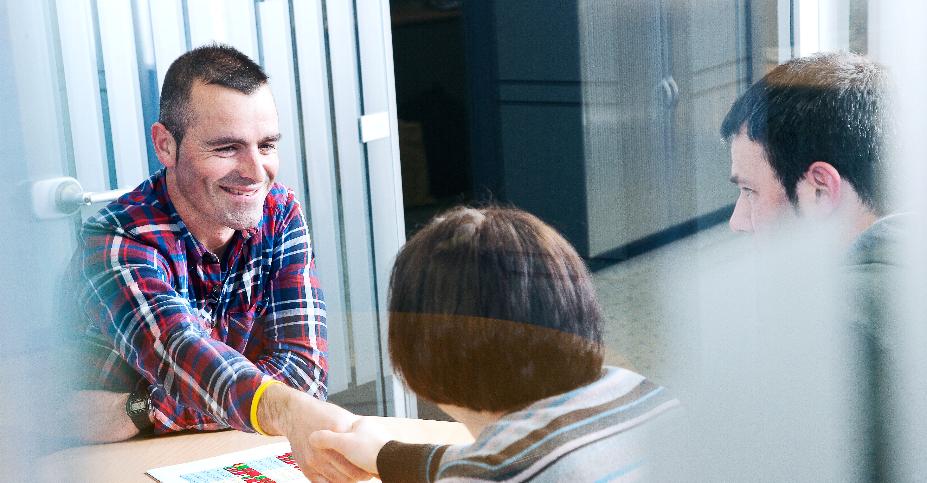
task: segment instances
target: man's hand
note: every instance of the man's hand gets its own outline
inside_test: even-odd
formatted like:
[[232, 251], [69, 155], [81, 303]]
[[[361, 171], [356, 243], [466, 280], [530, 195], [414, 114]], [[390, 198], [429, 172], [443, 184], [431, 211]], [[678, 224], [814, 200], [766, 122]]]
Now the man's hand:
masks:
[[310, 443], [317, 451], [333, 450], [344, 456], [349, 462], [374, 475], [378, 474], [376, 464], [378, 455], [383, 446], [392, 439], [384, 428], [373, 419], [368, 417], [359, 417], [347, 433], [338, 433], [326, 430], [321, 430], [313, 433], [310, 437]]
[[284, 435], [289, 439], [295, 461], [308, 479], [314, 482], [350, 482], [366, 480], [372, 477], [370, 473], [354, 465], [338, 452], [326, 449], [320, 450], [312, 447], [310, 443], [310, 435], [317, 430], [328, 430], [336, 432], [344, 432], [350, 430], [359, 417], [335, 405], [320, 401], [306, 394], [281, 384], [274, 384], [268, 388], [260, 400], [258, 411], [258, 421], [261, 427], [266, 433]]
[[137, 435], [139, 431], [126, 413], [125, 408], [129, 393], [124, 393], [96, 390], [81, 390], [72, 394], [67, 406], [67, 415], [72, 433], [83, 442], [96, 443], [105, 443], [125, 440]]

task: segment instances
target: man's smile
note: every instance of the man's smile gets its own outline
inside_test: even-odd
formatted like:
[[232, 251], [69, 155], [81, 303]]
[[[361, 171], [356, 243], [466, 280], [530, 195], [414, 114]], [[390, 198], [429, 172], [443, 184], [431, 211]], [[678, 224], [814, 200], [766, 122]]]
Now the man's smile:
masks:
[[219, 186], [223, 191], [237, 199], [245, 200], [249, 200], [255, 197], [261, 193], [264, 187], [263, 183], [262, 185], [252, 186]]

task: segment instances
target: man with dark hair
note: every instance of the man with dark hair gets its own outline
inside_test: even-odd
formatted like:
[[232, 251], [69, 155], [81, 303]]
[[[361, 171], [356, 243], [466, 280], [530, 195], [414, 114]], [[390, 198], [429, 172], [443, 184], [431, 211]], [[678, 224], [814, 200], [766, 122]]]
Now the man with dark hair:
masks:
[[160, 120], [150, 128], [155, 151], [164, 169], [83, 223], [75, 265], [81, 285], [78, 297], [82, 331], [89, 357], [90, 389], [78, 392], [76, 403], [86, 410], [85, 436], [96, 441], [118, 441], [152, 429], [155, 433], [232, 428], [244, 431], [287, 435], [299, 463], [311, 477], [315, 471], [361, 479], [365, 474], [336, 458], [321, 458], [307, 448], [308, 434], [315, 429], [346, 430], [357, 419], [354, 415], [327, 402], [326, 313], [304, 216], [293, 192], [274, 182], [279, 162], [276, 148], [280, 138], [275, 104], [263, 70], [246, 56], [229, 46], [209, 45], [184, 54], [169, 67], [162, 90]]
[[249, 94], [267, 84], [268, 78], [261, 68], [245, 55], [233, 48], [221, 45], [215, 45], [208, 48], [196, 49], [176, 59], [169, 69], [162, 86], [160, 102], [159, 121], [173, 136], [178, 144], [181, 143], [186, 129], [193, 120], [189, 105], [194, 85], [198, 82], [225, 87], [242, 93]]
[[887, 76], [883, 68], [860, 55], [844, 54], [822, 54], [795, 59], [777, 67], [750, 88], [734, 103], [722, 124], [721, 134], [731, 144], [731, 181], [741, 189], [729, 224], [734, 231], [760, 234], [773, 231], [791, 219], [824, 223], [837, 227], [846, 254], [841, 281], [847, 293], [847, 317], [859, 340], [860, 379], [858, 383], [868, 459], [860, 462], [869, 479], [881, 481], [888, 473], [892, 422], [889, 416], [891, 388], [884, 385], [893, 363], [891, 338], [885, 335], [898, 314], [891, 314], [894, 286], [905, 266], [900, 256], [906, 233], [911, 233], [912, 214], [893, 213], [889, 206], [886, 160], [893, 130], [889, 109]]
[[760, 233], [783, 220], [797, 215], [818, 216], [842, 215], [851, 230], [847, 239], [853, 239], [887, 213], [883, 184], [885, 138], [888, 133], [885, 97], [885, 74], [878, 65], [862, 57], [851, 54], [828, 54], [795, 59], [777, 67], [747, 90], [732, 106], [721, 127], [721, 134], [730, 143], [732, 158], [731, 181], [741, 189], [729, 224], [734, 231]]

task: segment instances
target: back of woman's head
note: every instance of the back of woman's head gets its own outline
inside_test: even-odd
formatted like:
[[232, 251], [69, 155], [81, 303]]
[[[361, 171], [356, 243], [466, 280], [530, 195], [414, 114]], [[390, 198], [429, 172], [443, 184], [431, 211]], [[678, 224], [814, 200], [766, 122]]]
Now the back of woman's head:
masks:
[[534, 401], [579, 387], [596, 379], [601, 373], [601, 313], [589, 274], [581, 258], [564, 238], [533, 215], [514, 209], [491, 207], [482, 209], [456, 208], [438, 216], [407, 242], [398, 255], [391, 278], [389, 306], [390, 314], [389, 337], [390, 355], [397, 372], [419, 396], [437, 403], [451, 404], [476, 410], [507, 411], [525, 406]]

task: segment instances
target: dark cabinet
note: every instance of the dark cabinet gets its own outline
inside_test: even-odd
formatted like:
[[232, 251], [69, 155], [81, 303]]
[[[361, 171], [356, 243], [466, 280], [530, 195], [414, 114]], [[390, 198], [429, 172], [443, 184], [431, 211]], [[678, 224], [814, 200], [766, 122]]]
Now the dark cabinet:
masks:
[[736, 193], [728, 184], [729, 156], [717, 130], [730, 104], [753, 77], [749, 1], [743, 0], [682, 1], [672, 0], [537, 0], [530, 2], [507, 0], [465, 7], [470, 65], [491, 65], [470, 70], [472, 99], [471, 122], [474, 185], [492, 189], [495, 197], [537, 214], [563, 232], [585, 257], [620, 257], [629, 246], [701, 220], [723, 220]]

